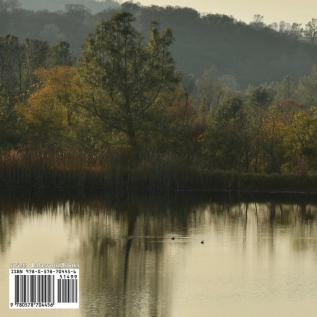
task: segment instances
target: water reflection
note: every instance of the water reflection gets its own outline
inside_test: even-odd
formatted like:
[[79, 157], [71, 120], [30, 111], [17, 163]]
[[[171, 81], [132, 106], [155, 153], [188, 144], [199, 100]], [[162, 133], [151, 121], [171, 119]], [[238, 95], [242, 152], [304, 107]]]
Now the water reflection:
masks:
[[[316, 304], [317, 282], [315, 275], [317, 243], [316, 219], [317, 205], [305, 203], [291, 204], [271, 202], [266, 203], [248, 202], [211, 202], [205, 201], [193, 202], [186, 200], [132, 198], [122, 201], [100, 200], [33, 203], [0, 202], [0, 256], [4, 260], [0, 264], [0, 274], [6, 272], [9, 262], [24, 261], [79, 262], [81, 270], [81, 309], [71, 316], [149, 316], [212, 316], [231, 316], [238, 306], [241, 310], [241, 316], [252, 316], [256, 311], [259, 316], [267, 316], [257, 310], [269, 303], [276, 308], [280, 304], [288, 304], [289, 297], [296, 301], [297, 306], [305, 302], [306, 310]], [[0, 315], [8, 315], [6, 301], [4, 297], [0, 303]], [[37, 240], [39, 251], [25, 248], [28, 243], [33, 245]], [[54, 312], [41, 312], [40, 316], [53, 316]], [[288, 316], [297, 311], [289, 304], [289, 309]], [[295, 277], [296, 269], [306, 269]], [[0, 286], [1, 293], [7, 293], [5, 286]], [[69, 313], [59, 312], [59, 316], [69, 316]], [[200, 240], [206, 240], [202, 246]], [[41, 249], [41, 243], [47, 247]], [[278, 298], [278, 303], [272, 304]]]

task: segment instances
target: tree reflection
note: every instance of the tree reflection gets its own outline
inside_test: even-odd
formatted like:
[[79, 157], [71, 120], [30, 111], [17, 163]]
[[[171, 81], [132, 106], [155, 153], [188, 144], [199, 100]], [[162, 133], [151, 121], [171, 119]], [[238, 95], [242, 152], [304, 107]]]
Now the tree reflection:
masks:
[[[277, 256], [275, 245], [281, 237], [287, 238], [295, 252], [317, 252], [317, 239], [316, 222], [317, 206], [308, 203], [290, 204], [275, 202], [250, 202], [222, 201], [214, 202], [206, 200], [193, 201], [185, 198], [179, 199], [171, 199], [130, 197], [129, 199], [119, 200], [104, 199], [64, 201], [24, 202], [1, 202], [0, 207], [0, 253], [5, 254], [26, 220], [33, 217], [61, 217], [71, 237], [79, 240], [75, 255], [79, 259], [81, 270], [81, 310], [83, 316], [116, 316], [121, 317], [134, 316], [169, 316], [171, 312], [172, 288], [171, 281], [176, 269], [170, 263], [171, 251], [176, 252], [191, 242], [189, 238], [199, 234], [206, 234], [212, 232], [215, 237], [227, 236], [246, 252], [256, 244], [256, 252], [269, 251], [268, 256]], [[176, 239], [172, 240], [173, 235]]]

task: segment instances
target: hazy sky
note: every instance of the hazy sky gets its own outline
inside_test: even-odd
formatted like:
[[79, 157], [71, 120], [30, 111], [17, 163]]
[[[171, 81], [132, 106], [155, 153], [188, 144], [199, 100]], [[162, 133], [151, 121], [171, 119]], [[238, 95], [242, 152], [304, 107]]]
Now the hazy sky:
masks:
[[239, 0], [161, 0], [139, 0], [142, 4], [147, 5], [153, 4], [160, 5], [174, 5], [190, 7], [194, 8], [201, 12], [222, 13], [232, 15], [236, 18], [249, 22], [253, 17], [254, 14], [260, 14], [264, 16], [265, 22], [269, 23], [283, 20], [287, 22], [299, 22], [301, 23], [306, 22], [312, 18], [317, 16], [317, 0]]

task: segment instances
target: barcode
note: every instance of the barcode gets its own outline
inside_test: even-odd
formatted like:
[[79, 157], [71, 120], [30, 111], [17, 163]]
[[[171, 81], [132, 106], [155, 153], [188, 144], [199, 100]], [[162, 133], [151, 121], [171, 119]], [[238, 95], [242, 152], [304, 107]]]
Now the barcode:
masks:
[[79, 269], [65, 270], [50, 270], [49, 274], [47, 274], [46, 270], [11, 269], [9, 272], [9, 307], [13, 309], [23, 309], [32, 308], [36, 309], [57, 308], [79, 308]]
[[59, 279], [58, 282], [58, 303], [76, 303], [77, 301], [77, 279]]
[[22, 303], [54, 303], [54, 288], [55, 284], [54, 275], [15, 275], [15, 304]]

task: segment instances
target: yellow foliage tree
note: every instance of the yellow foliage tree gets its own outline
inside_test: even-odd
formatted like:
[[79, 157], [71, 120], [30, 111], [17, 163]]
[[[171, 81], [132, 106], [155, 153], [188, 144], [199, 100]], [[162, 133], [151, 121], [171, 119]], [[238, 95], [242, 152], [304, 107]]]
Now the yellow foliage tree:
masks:
[[76, 74], [76, 68], [68, 66], [60, 66], [47, 69], [40, 69], [35, 72], [39, 82], [36, 84], [34, 93], [30, 96], [25, 104], [17, 106], [17, 110], [26, 124], [28, 132], [31, 137], [42, 145], [47, 145], [51, 147], [57, 147], [63, 144], [66, 139], [69, 142], [72, 135], [72, 129], [74, 113], [73, 100], [73, 92], [75, 85], [74, 81]]
[[286, 148], [287, 146], [288, 163], [285, 170], [290, 170], [304, 174], [312, 170], [316, 169], [317, 147], [317, 109], [308, 111], [302, 111], [295, 114], [291, 123], [288, 128], [285, 140]]

